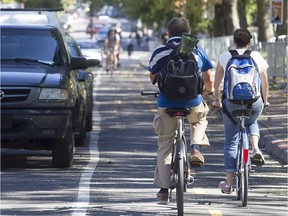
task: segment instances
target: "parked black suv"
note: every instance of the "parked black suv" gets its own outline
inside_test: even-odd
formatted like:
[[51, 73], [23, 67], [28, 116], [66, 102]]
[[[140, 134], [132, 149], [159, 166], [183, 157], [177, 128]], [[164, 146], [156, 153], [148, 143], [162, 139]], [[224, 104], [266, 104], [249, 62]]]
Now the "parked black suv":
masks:
[[67, 46], [62, 35], [57, 27], [46, 25], [20, 25], [1, 25], [1, 86], [0, 90], [1, 106], [1, 147], [9, 148], [38, 149], [51, 149], [52, 153], [53, 165], [57, 167], [69, 167], [73, 161], [73, 155], [75, 150], [74, 137], [74, 131], [81, 114], [81, 100], [78, 86], [79, 82], [85, 80], [85, 76], [81, 76], [81, 81], [78, 72], [79, 69], [84, 69], [97, 64], [93, 61], [90, 66], [88, 61], [82, 57], [73, 57], [69, 54]]

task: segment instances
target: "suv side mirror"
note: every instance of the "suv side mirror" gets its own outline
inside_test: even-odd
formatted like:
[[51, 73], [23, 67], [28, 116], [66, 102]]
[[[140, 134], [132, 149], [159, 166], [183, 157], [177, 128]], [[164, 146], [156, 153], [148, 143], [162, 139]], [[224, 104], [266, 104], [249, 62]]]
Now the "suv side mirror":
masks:
[[89, 67], [93, 67], [101, 65], [100, 64], [100, 60], [96, 59], [89, 59], [87, 60], [88, 62]]
[[83, 69], [87, 69], [89, 66], [88, 60], [86, 58], [82, 57], [73, 57], [71, 58], [71, 62], [70, 69], [72, 70]]

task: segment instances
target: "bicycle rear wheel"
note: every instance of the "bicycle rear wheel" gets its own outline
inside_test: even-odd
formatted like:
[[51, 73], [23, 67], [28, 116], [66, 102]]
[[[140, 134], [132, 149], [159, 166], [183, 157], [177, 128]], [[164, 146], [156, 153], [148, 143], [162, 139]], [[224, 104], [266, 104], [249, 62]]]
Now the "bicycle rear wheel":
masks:
[[249, 170], [248, 164], [244, 164], [242, 169], [243, 173], [241, 173], [241, 197], [242, 205], [245, 206], [247, 205], [248, 193], [248, 168]]
[[239, 150], [238, 148], [238, 152], [237, 167], [237, 171], [235, 177], [235, 186], [236, 196], [237, 200], [240, 200], [241, 199], [242, 187], [242, 181], [241, 181], [243, 173], [242, 170], [242, 155], [241, 150], [242, 150], [241, 146]]
[[247, 205], [248, 191], [248, 185], [249, 165], [248, 167], [249, 159], [249, 155], [248, 142], [247, 135], [246, 133], [242, 133], [242, 137], [243, 147], [242, 156], [241, 177], [241, 197], [242, 205], [245, 206]]
[[[184, 212], [184, 159], [183, 155], [179, 155], [179, 156], [177, 159], [177, 168], [178, 168], [177, 172], [177, 176], [176, 193], [176, 200], [177, 204], [178, 216], [182, 216]], [[178, 141], [177, 144], [177, 154], [183, 154], [183, 147], [182, 142]]]

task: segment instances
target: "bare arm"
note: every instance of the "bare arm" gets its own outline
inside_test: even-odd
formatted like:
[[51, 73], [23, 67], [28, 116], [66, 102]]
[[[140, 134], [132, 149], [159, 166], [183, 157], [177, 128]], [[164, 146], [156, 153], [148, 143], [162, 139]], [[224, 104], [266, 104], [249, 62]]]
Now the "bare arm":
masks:
[[215, 75], [214, 82], [214, 86], [215, 90], [214, 95], [214, 100], [213, 105], [217, 107], [221, 107], [222, 106], [221, 103], [220, 86], [221, 83], [224, 76], [224, 70], [222, 66], [218, 63], [217, 63]]
[[105, 49], [105, 54], [107, 54], [108, 50], [108, 39], [106, 38], [104, 42], [104, 47], [105, 47], [104, 51]]
[[152, 84], [155, 85], [157, 82], [157, 73], [154, 74], [150, 73], [150, 79]]
[[205, 87], [203, 94], [203, 96], [208, 93], [214, 92], [213, 82], [213, 78], [212, 71], [210, 70], [208, 70], [204, 72], [203, 71], [202, 75]]
[[261, 82], [262, 86], [261, 84], [262, 95], [264, 103], [265, 108], [266, 107], [269, 106], [268, 97], [269, 88], [269, 84], [268, 79], [267, 72], [266, 70], [264, 71], [260, 74], [261, 80]]

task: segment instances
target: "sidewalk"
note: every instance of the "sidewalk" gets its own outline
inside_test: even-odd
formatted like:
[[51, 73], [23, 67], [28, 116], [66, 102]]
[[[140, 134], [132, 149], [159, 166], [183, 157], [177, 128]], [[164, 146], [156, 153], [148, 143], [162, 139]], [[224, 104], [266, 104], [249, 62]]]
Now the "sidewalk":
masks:
[[287, 164], [288, 144], [287, 130], [288, 120], [287, 89], [270, 89], [269, 96], [270, 107], [265, 111], [263, 113], [258, 120], [260, 128], [261, 139], [260, 140], [260, 147], [264, 148], [269, 155], [277, 160], [282, 164]]
[[[270, 86], [269, 99], [270, 104], [271, 104], [269, 108], [265, 109], [263, 113], [258, 120], [260, 131], [261, 139], [260, 137], [259, 147], [268, 154], [280, 163], [284, 165], [288, 164], [287, 163], [288, 147], [288, 101], [287, 89], [285, 89], [285, 82], [283, 79], [282, 82], [275, 86]], [[148, 52], [136, 52], [134, 58], [139, 59], [139, 64], [146, 68], [147, 68], [149, 59], [150, 56]]]

